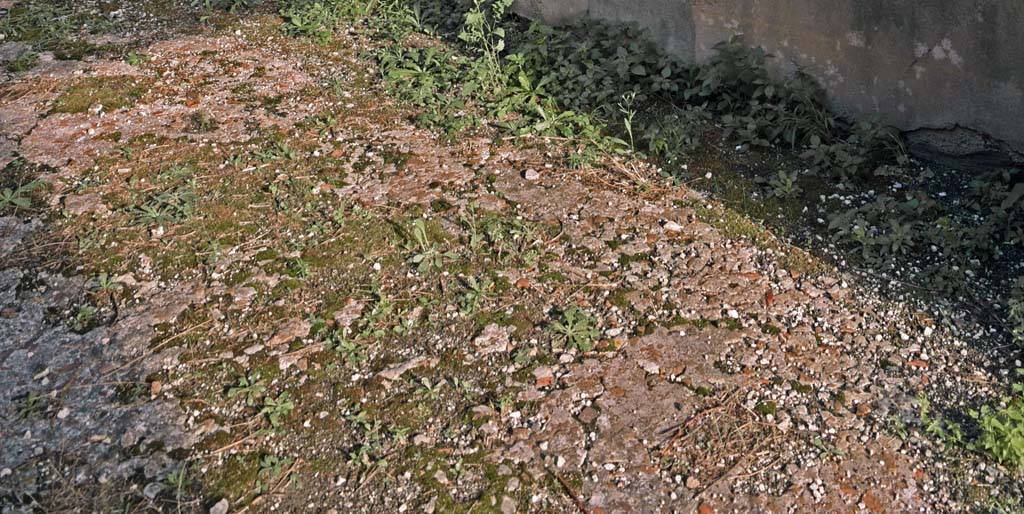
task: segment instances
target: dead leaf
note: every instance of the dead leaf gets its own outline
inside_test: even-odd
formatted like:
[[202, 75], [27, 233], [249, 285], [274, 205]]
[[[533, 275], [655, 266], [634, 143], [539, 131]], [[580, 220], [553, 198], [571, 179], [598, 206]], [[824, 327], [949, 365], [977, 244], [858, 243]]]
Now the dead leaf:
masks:
[[311, 323], [305, 320], [299, 319], [293, 319], [286, 322], [279, 326], [267, 344], [270, 347], [288, 343], [295, 339], [306, 337], [312, 327]]
[[881, 502], [873, 492], [869, 491], [864, 494], [860, 501], [865, 504], [869, 510], [876, 513], [880, 513], [884, 512], [884, 508]]
[[871, 413], [871, 408], [869, 404], [865, 403], [860, 403], [857, 408], [856, 415], [859, 417], [865, 417]]
[[394, 381], [399, 379], [404, 373], [420, 367], [433, 367], [439, 362], [438, 359], [432, 359], [420, 356], [414, 358], [392, 367], [378, 373], [377, 376], [388, 381]]

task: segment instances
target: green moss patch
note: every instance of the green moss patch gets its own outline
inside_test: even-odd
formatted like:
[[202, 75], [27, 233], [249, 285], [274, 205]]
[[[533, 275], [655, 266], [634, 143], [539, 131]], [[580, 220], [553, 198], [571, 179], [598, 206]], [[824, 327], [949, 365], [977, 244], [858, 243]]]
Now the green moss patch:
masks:
[[82, 113], [87, 111], [95, 105], [101, 105], [107, 112], [134, 105], [149, 88], [132, 77], [91, 77], [83, 80], [70, 87], [55, 102], [50, 113]]

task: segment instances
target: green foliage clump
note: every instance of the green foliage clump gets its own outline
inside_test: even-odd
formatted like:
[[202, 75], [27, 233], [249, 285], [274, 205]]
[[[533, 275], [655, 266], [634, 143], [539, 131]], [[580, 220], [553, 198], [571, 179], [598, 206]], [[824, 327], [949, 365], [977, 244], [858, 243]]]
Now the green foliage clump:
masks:
[[[975, 450], [986, 454], [1001, 464], [1014, 469], [1019, 473], [1024, 473], [1024, 384], [1013, 384], [1014, 396], [1003, 398], [999, 405], [994, 407], [985, 405], [979, 410], [970, 412], [971, 417], [977, 422], [980, 433], [971, 446]], [[1017, 372], [1024, 373], [1024, 369]]]
[[284, 418], [296, 407], [290, 396], [289, 392], [286, 391], [274, 398], [268, 396], [264, 398], [263, 406], [259, 413], [260, 416], [265, 416], [270, 423], [272, 428], [280, 428], [284, 422]]
[[24, 52], [15, 59], [10, 61], [5, 65], [8, 72], [17, 73], [31, 70], [39, 64], [39, 55], [33, 51], [29, 50]]
[[861, 122], [853, 125], [843, 138], [828, 141], [818, 134], [811, 135], [806, 150], [800, 155], [811, 163], [810, 170], [816, 174], [838, 178], [845, 180], [871, 178], [884, 175], [892, 171], [890, 166], [892, 162], [904, 166], [908, 161], [905, 150], [897, 132], [893, 129], [876, 123]]
[[31, 1], [22, 3], [6, 12], [0, 23], [0, 32], [6, 40], [25, 41], [31, 41], [41, 48], [50, 49], [64, 41], [75, 30], [74, 13], [67, 7], [49, 2]]
[[858, 251], [866, 263], [877, 268], [892, 268], [900, 262], [897, 258], [913, 252], [921, 271], [918, 276], [939, 289], [954, 290], [963, 286], [970, 277], [983, 273], [986, 268], [994, 268], [1000, 259], [1019, 254], [1024, 248], [1024, 183], [1014, 183], [1016, 173], [996, 172], [975, 180], [966, 195], [966, 209], [956, 210], [921, 190], [911, 191], [899, 197], [882, 194], [861, 204], [831, 213], [829, 227], [836, 242], [845, 248]]
[[[996, 405], [984, 405], [980, 409], [967, 411], [968, 418], [976, 424], [965, 432], [961, 424], [938, 414], [933, 414], [931, 403], [925, 394], [919, 395], [916, 400], [920, 410], [919, 417], [925, 432], [950, 448], [959, 447], [986, 455], [996, 462], [1024, 474], [1024, 383], [1012, 384], [1011, 396], [1002, 397]], [[1018, 375], [1024, 376], [1024, 369], [1018, 369]]]
[[31, 50], [12, 63], [7, 63], [16, 67], [9, 71], [24, 71], [31, 68], [38, 60], [37, 52], [52, 52], [59, 60], [80, 59], [98, 47], [83, 41], [82, 35], [99, 32], [108, 22], [99, 16], [73, 7], [73, 3], [38, 0], [29, 0], [18, 3], [0, 16], [0, 33], [5, 41], [21, 41], [31, 45]]
[[235, 13], [241, 10], [256, 7], [263, 4], [263, 0], [193, 0], [192, 5], [197, 8], [201, 8], [205, 13], [210, 13], [216, 10], [223, 10], [231, 13]]
[[[634, 26], [585, 21], [565, 31], [533, 23], [524, 37], [525, 41], [511, 50], [509, 61], [545, 82], [559, 84], [553, 100], [570, 110], [589, 111], [607, 109], [625, 95], [634, 94], [639, 104], [656, 100], [668, 102], [678, 107], [698, 107], [719, 115], [729, 137], [740, 143], [768, 146], [784, 143], [794, 146], [810, 143], [815, 136], [820, 141], [832, 141], [838, 123], [825, 107], [823, 91], [808, 74], [800, 72], [785, 80], [773, 78], [766, 64], [769, 55], [760, 49], [747, 47], [741, 37], [719, 44], [709, 62], [701, 66], [690, 65], [658, 49], [643, 31]], [[696, 119], [685, 120], [690, 126], [701, 119]]]
[[983, 175], [971, 182], [968, 197], [968, 207], [972, 215], [982, 221], [978, 226], [975, 244], [979, 249], [991, 254], [1000, 255], [1010, 247], [1024, 250], [1024, 170], [998, 170]]
[[188, 220], [194, 213], [195, 203], [198, 198], [193, 189], [188, 186], [180, 186], [171, 190], [161, 192], [151, 197], [144, 203], [133, 208], [132, 211], [138, 223], [144, 225], [151, 225], [167, 223], [178, 223]]
[[390, 94], [419, 106], [428, 106], [439, 105], [445, 107], [452, 106], [447, 100], [464, 71], [465, 62], [457, 59], [450, 53], [432, 47], [424, 49], [407, 49], [392, 48], [381, 51], [378, 56], [382, 72], [387, 82]]
[[711, 122], [711, 114], [701, 106], [687, 106], [662, 117], [658, 117], [646, 126], [641, 138], [645, 142], [647, 151], [650, 156], [663, 159], [670, 163], [682, 157], [691, 155], [700, 149], [706, 126]]
[[479, 213], [477, 205], [471, 204], [466, 215], [459, 218], [459, 224], [470, 234], [463, 240], [473, 251], [484, 251], [498, 261], [507, 264], [520, 263], [530, 267], [541, 257], [537, 245], [542, 228], [531, 222], [494, 213]]
[[[892, 263], [892, 256], [906, 253], [917, 246], [924, 243], [927, 236], [923, 228], [934, 225], [940, 212], [935, 201], [922, 193], [902, 199], [886, 195], [882, 195], [864, 205], [845, 211], [841, 211], [832, 216], [829, 228], [833, 230], [836, 238], [859, 250], [864, 260], [876, 266]], [[942, 234], [933, 234], [939, 238]]]
[[312, 1], [302, 0], [287, 4], [281, 11], [281, 15], [284, 19], [284, 31], [289, 34], [299, 36], [310, 37], [321, 43], [326, 43], [332, 38], [335, 27], [348, 11], [345, 7], [345, 2], [336, 0]]
[[266, 387], [262, 384], [258, 383], [258, 379], [252, 377], [242, 376], [238, 378], [236, 385], [228, 389], [226, 398], [231, 399], [237, 396], [244, 397], [247, 406], [255, 406], [257, 401], [266, 391]]
[[933, 415], [931, 411], [931, 403], [927, 396], [922, 393], [915, 399], [920, 409], [919, 416], [926, 433], [937, 439], [947, 446], [960, 446], [964, 441], [964, 435], [961, 425], [940, 415]]
[[524, 41], [511, 51], [519, 68], [535, 75], [538, 80], [559, 85], [552, 95], [559, 105], [571, 110], [586, 111], [615, 104], [622, 96], [633, 91], [641, 102], [655, 96], [680, 92], [689, 86], [693, 73], [693, 68], [659, 50], [643, 31], [633, 25], [612, 25], [595, 21], [586, 21], [563, 30], [536, 23], [532, 24], [524, 36]]
[[715, 46], [716, 52], [704, 66], [700, 67], [693, 83], [682, 95], [689, 100], [697, 99], [707, 103], [715, 112], [722, 113], [727, 135], [732, 135], [740, 142], [766, 147], [779, 143], [785, 143], [793, 147], [808, 143], [815, 137], [830, 141], [837, 122], [826, 109], [824, 90], [808, 75], [800, 70], [784, 81], [773, 78], [766, 63], [770, 55], [760, 48], [749, 48], [741, 36]]
[[767, 184], [769, 188], [768, 196], [786, 199], [794, 197], [802, 193], [802, 189], [798, 184], [800, 173], [797, 171], [791, 171], [779, 170], [775, 175], [768, 178], [758, 180], [758, 182]]
[[410, 235], [406, 243], [406, 248], [411, 254], [409, 262], [415, 266], [420, 273], [425, 273], [432, 270], [442, 268], [445, 261], [457, 257], [453, 252], [442, 250], [439, 245], [431, 240], [425, 222], [421, 219], [416, 219], [413, 223]]
[[17, 208], [27, 209], [32, 206], [32, 200], [30, 194], [32, 191], [42, 186], [43, 182], [36, 180], [15, 188], [4, 188], [0, 193], [0, 213], [10, 208], [19, 209]]
[[463, 291], [458, 300], [460, 311], [463, 315], [471, 315], [480, 310], [481, 305], [487, 298], [492, 283], [489, 279], [485, 278], [479, 280], [471, 276], [462, 279]]
[[423, 2], [404, 0], [289, 0], [283, 3], [280, 13], [284, 21], [283, 29], [287, 34], [311, 38], [322, 44], [329, 42], [333, 37], [334, 33], [343, 23], [364, 24], [387, 35], [391, 40], [400, 40], [411, 30], [415, 28], [425, 32], [429, 29], [424, 23]]

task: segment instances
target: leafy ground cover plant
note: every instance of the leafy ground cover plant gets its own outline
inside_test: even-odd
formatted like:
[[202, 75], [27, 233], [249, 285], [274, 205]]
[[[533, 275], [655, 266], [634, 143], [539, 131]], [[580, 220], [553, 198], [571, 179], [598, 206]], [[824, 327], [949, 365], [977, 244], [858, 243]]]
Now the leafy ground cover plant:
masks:
[[[1017, 383], [1012, 386], [1012, 395], [1003, 398], [999, 404], [994, 406], [985, 405], [979, 410], [970, 412], [970, 416], [977, 422], [979, 431], [977, 439], [970, 444], [972, 448], [988, 455], [1001, 464], [1024, 474], [1024, 383]], [[1020, 378], [1024, 378], [1024, 369], [1020, 369], [1016, 371]]]
[[663, 160], [671, 164], [691, 156], [701, 148], [703, 136], [711, 119], [710, 113], [701, 106], [688, 106], [681, 108], [673, 109], [673, 113], [664, 116], [656, 117], [643, 128], [641, 139], [645, 142], [648, 155], [655, 158]]
[[180, 187], [154, 195], [144, 203], [134, 208], [133, 212], [140, 223], [145, 225], [165, 223], [174, 223], [186, 220], [193, 215], [197, 196], [191, 188], [184, 186]]
[[286, 391], [274, 398], [268, 396], [264, 398], [263, 406], [259, 413], [260, 416], [265, 416], [273, 428], [279, 428], [282, 424], [284, 419], [295, 407], [289, 392]]
[[454, 89], [456, 83], [465, 74], [463, 63], [454, 60], [453, 54], [432, 47], [424, 49], [410, 49], [406, 50], [395, 48], [386, 49], [378, 54], [382, 71], [389, 83], [392, 94], [420, 106], [427, 106], [441, 103], [445, 107], [451, 106], [442, 100]]
[[325, 1], [306, 1], [290, 3], [281, 10], [281, 15], [285, 21], [284, 28], [285, 32], [292, 35], [299, 35], [313, 38], [322, 43], [329, 41], [333, 33], [334, 29], [342, 14], [343, 3], [331, 0]]
[[776, 175], [767, 179], [759, 178], [758, 182], [765, 183], [770, 187], [768, 195], [783, 198], [791, 198], [798, 195], [802, 192], [802, 188], [798, 185], [799, 175], [799, 171], [791, 171], [779, 170]]
[[107, 21], [101, 17], [79, 9], [72, 9], [67, 3], [37, 0], [18, 3], [0, 15], [0, 33], [5, 41], [20, 41], [28, 43], [32, 48], [16, 60], [8, 63], [9, 71], [24, 71], [33, 67], [38, 61], [38, 52], [53, 52], [58, 59], [78, 59], [98, 49], [95, 45], [86, 42], [82, 36], [100, 31], [107, 25]]

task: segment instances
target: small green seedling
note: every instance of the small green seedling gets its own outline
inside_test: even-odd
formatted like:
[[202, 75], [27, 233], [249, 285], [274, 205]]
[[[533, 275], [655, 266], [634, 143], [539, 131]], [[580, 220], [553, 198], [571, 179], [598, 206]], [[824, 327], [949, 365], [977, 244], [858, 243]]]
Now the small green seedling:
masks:
[[259, 468], [257, 475], [256, 489], [261, 493], [268, 492], [273, 482], [277, 480], [282, 473], [291, 465], [291, 459], [285, 458], [281, 458], [272, 454], [268, 454], [260, 457]]
[[344, 419], [355, 426], [362, 427], [364, 431], [369, 431], [374, 424], [369, 419], [367, 412], [361, 408], [360, 404], [356, 403], [352, 408], [350, 412]]
[[149, 55], [138, 53], [133, 51], [128, 53], [125, 59], [126, 63], [134, 67], [138, 67], [150, 61], [151, 57]]
[[31, 207], [32, 201], [28, 194], [43, 184], [37, 180], [14, 189], [8, 188], [4, 188], [0, 193], [0, 209], [4, 209], [10, 207], [27, 209]]
[[97, 283], [96, 292], [100, 294], [113, 294], [116, 290], [125, 287], [122, 283], [118, 282], [108, 273], [104, 272], [99, 274], [96, 279]]
[[939, 440], [946, 446], [960, 446], [963, 442], [963, 436], [960, 424], [947, 419], [941, 416], [933, 416], [931, 413], [931, 402], [925, 394], [921, 393], [916, 399], [919, 409], [919, 415], [926, 433]]
[[800, 194], [803, 190], [797, 183], [800, 173], [796, 171], [788, 172], [784, 170], [779, 170], [778, 173], [767, 181], [770, 187], [769, 196], [772, 196], [785, 199], [794, 197]]
[[550, 327], [553, 332], [558, 335], [569, 348], [574, 348], [585, 352], [593, 349], [593, 342], [599, 335], [594, 318], [578, 307], [572, 307], [562, 312], [561, 321], [553, 322]]
[[84, 332], [89, 328], [96, 319], [98, 312], [96, 308], [88, 305], [81, 305], [78, 309], [72, 321], [72, 327], [75, 332]]
[[420, 381], [420, 386], [416, 389], [416, 394], [427, 398], [434, 401], [438, 400], [440, 397], [440, 392], [446, 381], [442, 380], [436, 383], [432, 383], [429, 378], [424, 377]]
[[407, 250], [413, 253], [409, 260], [412, 264], [416, 265], [417, 269], [421, 274], [443, 266], [445, 259], [453, 259], [456, 255], [452, 252], [442, 252], [436, 243], [430, 241], [427, 231], [425, 222], [421, 219], [418, 219], [413, 222], [411, 237], [406, 246]]
[[237, 396], [241, 396], [245, 397], [247, 406], [254, 406], [259, 398], [266, 392], [266, 387], [258, 383], [258, 380], [252, 377], [241, 376], [238, 380], [236, 385], [228, 389], [227, 396], [229, 400]]
[[17, 412], [17, 419], [28, 419], [46, 410], [46, 397], [33, 392], [30, 392], [22, 398], [18, 405]]
[[475, 313], [479, 310], [481, 305], [486, 299], [487, 293], [491, 286], [491, 281], [485, 278], [478, 281], [475, 277], [468, 277], [462, 280], [464, 290], [459, 299], [460, 311], [463, 315], [470, 315]]
[[280, 428], [283, 424], [283, 419], [296, 407], [290, 398], [290, 393], [286, 391], [282, 393], [276, 398], [266, 397], [262, 408], [259, 414], [265, 416], [273, 428]]
[[363, 351], [362, 346], [356, 341], [348, 337], [339, 330], [329, 334], [325, 343], [328, 348], [334, 349], [335, 352], [342, 356], [345, 362], [348, 367], [354, 367], [366, 361], [367, 357]]

